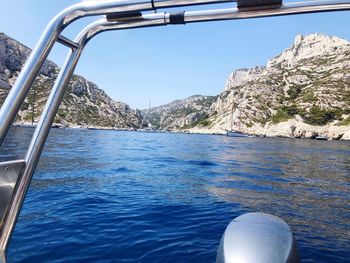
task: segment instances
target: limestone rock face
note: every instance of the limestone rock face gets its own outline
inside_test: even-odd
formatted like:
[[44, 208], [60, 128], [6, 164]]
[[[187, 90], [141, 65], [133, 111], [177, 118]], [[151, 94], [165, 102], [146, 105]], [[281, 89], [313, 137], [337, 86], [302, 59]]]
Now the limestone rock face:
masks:
[[265, 67], [255, 67], [251, 69], [239, 69], [231, 73], [225, 85], [225, 91], [228, 90], [232, 89], [233, 87], [237, 87], [259, 76], [259, 75], [264, 68]]
[[[108, 95], [95, 84], [87, 80], [80, 76], [74, 75], [69, 84], [66, 92], [55, 119], [55, 123], [64, 126], [81, 126], [85, 127], [92, 126], [129, 129], [139, 128], [141, 118], [140, 113], [130, 108], [127, 104], [113, 101]], [[30, 49], [4, 34], [0, 33], [0, 105], [2, 104], [30, 53]], [[30, 122], [33, 116], [37, 122], [59, 70], [56, 64], [50, 61], [46, 61], [41, 70], [16, 119], [17, 123]]]
[[[113, 101], [108, 95], [95, 84], [79, 76], [74, 76], [69, 84], [68, 88], [56, 117], [55, 122], [65, 126], [94, 126], [132, 129], [150, 125], [158, 129], [179, 130], [187, 130], [194, 132], [225, 133], [228, 129], [261, 136], [274, 136], [304, 138], [326, 137], [330, 139], [350, 140], [350, 43], [344, 39], [317, 34], [304, 36], [298, 35], [292, 45], [280, 54], [268, 61], [266, 66], [247, 69], [237, 69], [228, 78], [223, 92], [216, 96], [204, 96], [196, 95], [183, 100], [177, 100], [162, 106], [140, 111], [132, 110], [127, 104]], [[28, 48], [5, 35], [0, 33], [0, 105], [2, 103], [15, 81], [30, 52]], [[18, 123], [30, 121], [32, 117], [37, 121], [59, 69], [53, 62], [46, 61], [42, 68], [33, 88], [27, 97], [17, 118]]]
[[336, 37], [330, 37], [325, 35], [319, 34], [312, 34], [305, 36], [301, 35], [297, 35], [294, 42], [292, 46], [279, 55], [272, 59], [268, 62], [267, 67], [273, 67], [279, 64], [289, 65], [291, 66], [299, 61], [303, 61], [310, 58], [313, 59], [316, 57], [327, 55], [335, 56], [337, 55], [341, 55], [348, 50], [349, 42], [343, 39]]
[[[304, 36], [298, 35], [290, 48], [268, 61], [267, 66], [236, 70], [229, 76], [223, 92], [218, 96], [217, 101], [213, 104], [207, 121], [210, 125], [203, 127], [203, 131], [223, 132], [227, 130], [236, 130], [246, 133], [264, 136], [275, 136], [309, 138], [324, 136], [330, 139], [348, 139], [350, 127], [350, 43], [344, 39], [317, 34]], [[196, 126], [193, 130], [197, 132], [201, 132], [201, 127]]]
[[149, 124], [156, 128], [160, 129], [175, 130], [179, 130], [193, 127], [209, 117], [210, 112], [210, 108], [216, 100], [216, 96], [205, 96], [195, 95], [190, 97], [183, 100], [177, 100], [159, 107], [155, 107], [142, 111], [143, 119], [143, 125], [145, 126]]

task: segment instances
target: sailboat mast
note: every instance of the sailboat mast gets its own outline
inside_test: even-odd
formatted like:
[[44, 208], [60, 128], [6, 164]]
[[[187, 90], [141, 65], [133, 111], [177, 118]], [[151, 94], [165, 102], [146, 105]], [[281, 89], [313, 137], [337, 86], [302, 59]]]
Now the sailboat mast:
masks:
[[151, 106], [151, 100], [149, 100], [149, 105], [147, 113], [148, 120], [147, 125], [148, 128], [150, 124], [149, 115], [150, 110]]
[[31, 122], [32, 126], [34, 124], [34, 120], [35, 106], [36, 93], [36, 89], [34, 86], [33, 92], [33, 96], [32, 107]]
[[230, 118], [231, 117], [230, 123], [231, 122], [230, 132], [231, 131], [233, 130], [233, 117], [234, 105], [232, 102], [231, 114]]
[[[146, 119], [148, 116], [150, 111], [151, 105], [151, 99], [149, 102], [149, 106], [145, 115], [143, 119], [142, 120], [140, 127], [140, 129], [142, 129]], [[148, 127], [148, 124], [147, 125]]]

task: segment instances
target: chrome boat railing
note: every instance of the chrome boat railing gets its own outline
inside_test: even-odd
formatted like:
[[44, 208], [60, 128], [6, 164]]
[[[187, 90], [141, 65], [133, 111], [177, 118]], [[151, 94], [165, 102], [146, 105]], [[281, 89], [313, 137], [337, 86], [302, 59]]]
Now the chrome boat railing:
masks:
[[[73, 73], [81, 54], [89, 40], [101, 32], [114, 30], [182, 24], [198, 22], [242, 19], [321, 12], [340, 11], [350, 10], [350, 0], [328, 1], [284, 2], [280, 0], [202, 0], [196, 1], [188, 0], [96, 0], [83, 2], [68, 7], [52, 19], [46, 28], [21, 71], [15, 83], [2, 106], [0, 112], [0, 146], [4, 140], [8, 131], [45, 60], [56, 42], [63, 44], [69, 48], [69, 52], [65, 62], [61, 69], [50, 94], [32, 138], [29, 147], [23, 160], [15, 160], [0, 163], [0, 262], [6, 260], [6, 250], [28, 188], [55, 116], [64, 94], [65, 89]], [[104, 15], [105, 17], [94, 22], [84, 28], [74, 41], [61, 35], [62, 31], [74, 21], [82, 17]], [[197, 5], [210, 5], [232, 2], [236, 7], [198, 11], [168, 12], [153, 13], [154, 10]]]

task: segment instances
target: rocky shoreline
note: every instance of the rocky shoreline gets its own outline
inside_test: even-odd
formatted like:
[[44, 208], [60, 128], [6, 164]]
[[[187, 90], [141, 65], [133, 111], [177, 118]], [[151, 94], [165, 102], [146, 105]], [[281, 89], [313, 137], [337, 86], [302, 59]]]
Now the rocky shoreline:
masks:
[[[315, 139], [318, 137], [324, 138], [328, 140], [335, 140], [350, 141], [350, 126], [338, 126], [334, 125], [320, 126], [314, 126], [303, 123], [295, 120], [291, 120], [291, 121], [279, 123], [275, 125], [268, 125], [265, 127], [256, 127], [256, 129], [251, 128], [246, 130], [238, 131], [248, 135], [252, 135], [260, 137], [277, 137], [290, 138], [311, 139]], [[214, 129], [210, 128], [195, 127], [188, 130], [187, 131], [191, 133], [218, 134], [226, 134], [226, 130], [219, 128]]]
[[[307, 139], [314, 139], [321, 138], [327, 140], [331, 140], [350, 141], [350, 128], [348, 127], [335, 126], [323, 127], [317, 127], [303, 124], [302, 122], [300, 126], [296, 126], [294, 121], [277, 124], [264, 129], [246, 131], [242, 131], [242, 133], [255, 137], [268, 137], [272, 138], [275, 137], [284, 138]], [[155, 130], [145, 131], [143, 132], [159, 133], [177, 133], [194, 134], [217, 135], [222, 135], [226, 136], [226, 130], [220, 129], [209, 129], [196, 127], [191, 129], [179, 130]], [[75, 125], [65, 126], [60, 123], [53, 123], [52, 128], [82, 129], [95, 130], [127, 131], [143, 131], [143, 130], [132, 128], [122, 128], [103, 126], [95, 126]], [[36, 124], [32, 124], [29, 122], [24, 122], [20, 123], [15, 123], [14, 126], [19, 127], [36, 127]]]
[[[129, 127], [122, 128], [107, 126], [103, 126], [83, 125], [65, 125], [61, 123], [53, 123], [51, 127], [52, 128], [61, 128], [76, 129], [80, 129], [99, 130], [106, 130], [125, 131], [134, 131], [137, 129]], [[25, 122], [15, 122], [13, 125], [13, 126], [18, 127], [36, 127], [37, 125], [37, 123]]]

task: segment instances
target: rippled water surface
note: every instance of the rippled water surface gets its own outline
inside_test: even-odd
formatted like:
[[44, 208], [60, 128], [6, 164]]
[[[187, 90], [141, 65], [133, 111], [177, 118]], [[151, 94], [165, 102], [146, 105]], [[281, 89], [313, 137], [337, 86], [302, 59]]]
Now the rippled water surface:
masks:
[[[63, 129], [53, 129], [51, 133], [21, 212], [8, 252], [9, 262], [214, 262], [219, 241], [228, 223], [235, 217], [247, 212], [257, 211], [270, 213], [279, 216], [287, 222], [295, 234], [303, 262], [349, 262], [350, 240], [350, 142], [255, 138], [236, 138], [221, 136], [124, 132]], [[27, 128], [13, 128], [5, 146], [1, 148], [2, 161], [23, 156], [24, 147], [33, 129]]]

